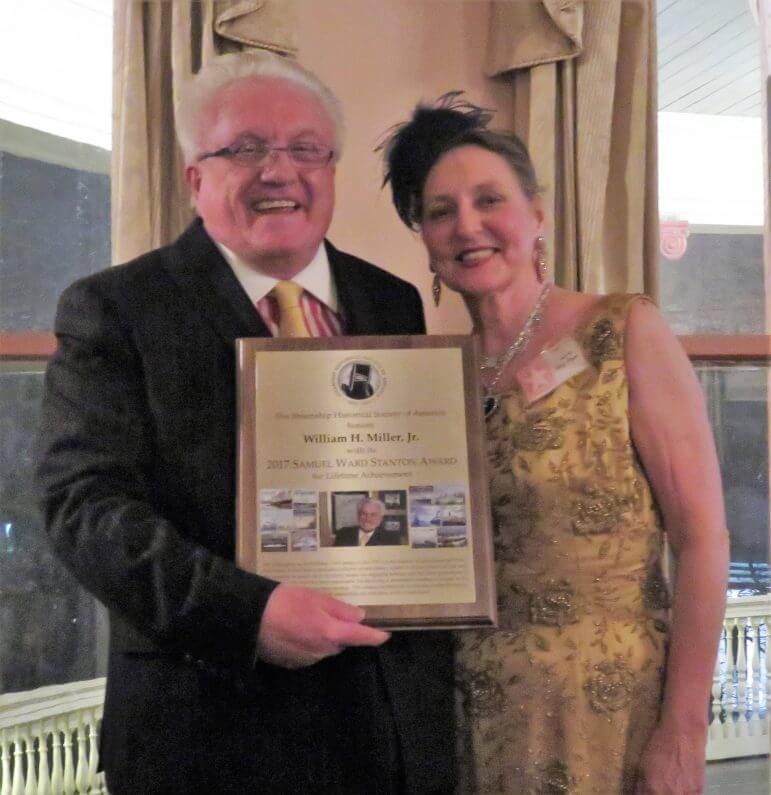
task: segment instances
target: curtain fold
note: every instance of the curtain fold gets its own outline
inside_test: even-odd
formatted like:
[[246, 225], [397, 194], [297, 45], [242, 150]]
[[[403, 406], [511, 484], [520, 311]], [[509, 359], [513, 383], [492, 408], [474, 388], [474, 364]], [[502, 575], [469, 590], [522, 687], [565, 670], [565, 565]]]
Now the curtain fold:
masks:
[[557, 284], [587, 292], [646, 292], [656, 298], [658, 243], [656, 105], [655, 16], [654, 0], [605, 0], [596, 3], [579, 0], [494, 0], [491, 9], [488, 61], [489, 73], [507, 82], [514, 93], [514, 128], [528, 144], [542, 185], [547, 215], [553, 221], [545, 233]]
[[263, 48], [289, 55], [296, 55], [294, 0], [217, 0], [175, 0], [171, 2], [140, 2], [136, 0], [114, 0], [113, 128], [112, 170], [112, 262], [121, 263], [174, 240], [192, 219], [193, 213], [184, 179], [182, 155], [176, 142], [173, 109], [175, 86], [218, 53], [250, 48]]
[[218, 34], [228, 41], [250, 48], [260, 48], [270, 50], [286, 56], [296, 57], [298, 52], [297, 29], [297, 18], [294, 0], [240, 0], [234, 3], [220, 2], [216, 3], [218, 10], [215, 22], [215, 29]]

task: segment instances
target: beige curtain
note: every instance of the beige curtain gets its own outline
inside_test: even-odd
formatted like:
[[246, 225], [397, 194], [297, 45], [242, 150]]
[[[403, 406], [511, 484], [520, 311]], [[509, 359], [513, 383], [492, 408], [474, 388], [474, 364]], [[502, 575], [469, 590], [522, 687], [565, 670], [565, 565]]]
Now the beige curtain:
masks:
[[488, 73], [508, 83], [514, 93], [513, 127], [529, 146], [544, 193], [548, 218], [554, 219], [546, 235], [557, 284], [587, 292], [643, 292], [657, 296], [658, 215], [657, 188], [655, 12], [654, 0], [497, 0], [492, 3], [488, 55]]
[[114, 19], [112, 198], [112, 262], [120, 263], [173, 240], [193, 217], [183, 176], [182, 157], [175, 140], [173, 106], [174, 88], [182, 78], [198, 70], [199, 66], [217, 53], [248, 48], [265, 48], [293, 57], [297, 52], [294, 0], [222, 0], [175, 0], [171, 2], [140, 2], [133, 0], [114, 0]]

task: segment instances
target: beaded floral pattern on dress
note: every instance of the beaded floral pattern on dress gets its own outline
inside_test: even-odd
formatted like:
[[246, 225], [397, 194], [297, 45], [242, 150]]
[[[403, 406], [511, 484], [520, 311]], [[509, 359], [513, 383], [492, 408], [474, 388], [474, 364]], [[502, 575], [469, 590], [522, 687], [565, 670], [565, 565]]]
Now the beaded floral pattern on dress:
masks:
[[567, 579], [547, 584], [540, 593], [535, 593], [530, 596], [530, 622], [534, 624], [543, 624], [549, 626], [560, 626], [578, 622], [575, 589]]
[[585, 689], [588, 694], [591, 707], [598, 712], [615, 712], [628, 707], [631, 702], [635, 678], [629, 666], [622, 659], [616, 659], [615, 661], [605, 660], [594, 666], [596, 672], [585, 682]]
[[666, 647], [668, 594], [661, 572], [662, 534], [660, 517], [631, 441], [623, 350], [624, 321], [633, 295], [604, 297], [575, 334], [591, 366], [530, 406], [516, 388], [488, 421], [488, 454], [499, 610], [499, 629], [456, 633], [459, 721], [460, 793], [500, 793], [598, 795], [634, 792], [636, 761], [657, 719]]
[[538, 795], [560, 795], [574, 791], [575, 780], [568, 769], [564, 762], [560, 760], [553, 760], [548, 763], [539, 771], [540, 777], [537, 786], [537, 790]]
[[627, 500], [622, 496], [612, 491], [603, 491], [598, 488], [587, 488], [584, 496], [574, 501], [572, 506], [573, 518], [573, 531], [580, 535], [588, 535], [617, 532], [620, 526], [621, 515], [626, 506]]
[[558, 416], [557, 408], [546, 411], [529, 414], [525, 421], [512, 424], [511, 434], [513, 446], [518, 449], [530, 451], [540, 451], [560, 449], [564, 444], [564, 436], [563, 431], [566, 424], [565, 420]]
[[621, 334], [617, 331], [612, 318], [601, 318], [592, 327], [587, 346], [590, 362], [597, 368], [603, 362], [613, 358], [619, 358], [623, 349]]

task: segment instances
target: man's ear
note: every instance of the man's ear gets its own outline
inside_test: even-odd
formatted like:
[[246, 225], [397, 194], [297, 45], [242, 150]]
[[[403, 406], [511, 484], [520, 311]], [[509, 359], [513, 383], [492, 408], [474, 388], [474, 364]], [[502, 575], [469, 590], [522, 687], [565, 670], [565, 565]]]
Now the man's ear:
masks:
[[190, 189], [193, 200], [196, 200], [200, 189], [201, 180], [202, 178], [200, 170], [197, 165], [190, 164], [186, 166], [184, 173], [186, 183]]

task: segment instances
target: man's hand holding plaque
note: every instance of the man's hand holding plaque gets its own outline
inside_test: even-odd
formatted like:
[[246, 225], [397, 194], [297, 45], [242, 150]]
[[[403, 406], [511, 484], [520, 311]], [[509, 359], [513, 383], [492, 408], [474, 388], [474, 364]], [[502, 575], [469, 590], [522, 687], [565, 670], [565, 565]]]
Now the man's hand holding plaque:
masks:
[[378, 646], [390, 638], [389, 633], [362, 624], [366, 614], [364, 609], [347, 603], [313, 589], [287, 584], [279, 584], [272, 593], [263, 614], [258, 640], [257, 651], [260, 659], [271, 664], [294, 669], [312, 665], [327, 657], [337, 654], [349, 646]]

